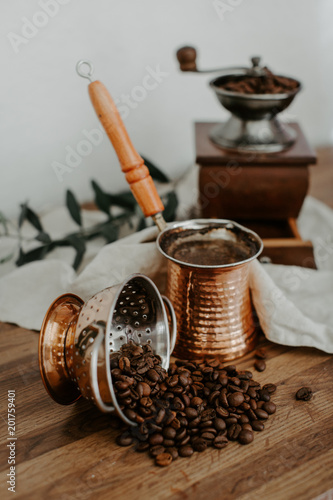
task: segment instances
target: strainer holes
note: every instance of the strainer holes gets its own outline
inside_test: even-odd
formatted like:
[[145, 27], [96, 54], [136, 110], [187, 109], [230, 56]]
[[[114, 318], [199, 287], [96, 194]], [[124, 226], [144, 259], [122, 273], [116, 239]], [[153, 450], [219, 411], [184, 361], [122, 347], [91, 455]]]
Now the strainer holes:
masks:
[[127, 295], [126, 300], [130, 300], [130, 297], [128, 296]]
[[122, 301], [118, 303], [121, 305], [124, 305], [124, 302]]
[[141, 337], [143, 335], [140, 333], [138, 333], [138, 337]]
[[147, 342], [149, 344], [151, 344], [152, 340], [150, 339], [148, 339]]
[[137, 321], [134, 323], [135, 327], [139, 327], [140, 325], [141, 324]]
[[147, 315], [145, 314], [143, 314], [142, 317], [142, 319], [146, 320], [147, 319]]
[[143, 304], [140, 308], [142, 309], [140, 310], [144, 310], [146, 306], [144, 305]]
[[126, 325], [127, 324], [129, 323], [129, 319], [127, 318], [126, 317], [124, 321]]
[[132, 294], [136, 294], [136, 291], [134, 290], [133, 289]]
[[133, 302], [131, 302], [130, 305], [133, 306], [136, 304]]
[[149, 328], [147, 328], [146, 331], [147, 334], [150, 334], [151, 333], [151, 329]]
[[123, 313], [121, 314], [127, 314], [128, 310], [127, 312], [127, 309], [123, 309], [121, 312]]
[[143, 304], [144, 302], [143, 298], [142, 300], [141, 298], [139, 301], [140, 304]]
[[121, 336], [120, 335], [119, 340], [123, 341], [121, 340], [124, 340], [124, 338], [125, 337]]
[[140, 313], [139, 312], [135, 310], [134, 312], [133, 310], [133, 315], [136, 316]]
[[122, 329], [121, 325], [118, 325], [117, 328], [118, 331], [122, 330]]

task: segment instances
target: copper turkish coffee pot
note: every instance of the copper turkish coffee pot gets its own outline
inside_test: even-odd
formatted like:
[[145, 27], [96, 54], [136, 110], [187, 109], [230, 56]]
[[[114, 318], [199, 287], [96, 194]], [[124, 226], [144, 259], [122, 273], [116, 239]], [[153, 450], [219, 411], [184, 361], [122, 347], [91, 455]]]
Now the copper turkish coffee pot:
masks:
[[[117, 154], [123, 172], [135, 198], [146, 217], [152, 217], [160, 232], [157, 238], [157, 249], [167, 258], [167, 283], [166, 294], [175, 309], [177, 324], [177, 340], [173, 354], [177, 357], [185, 359], [207, 356], [218, 356], [223, 360], [230, 360], [241, 356], [253, 349], [256, 342], [256, 331], [253, 319], [248, 277], [250, 262], [259, 256], [263, 248], [263, 243], [256, 233], [230, 220], [208, 219], [199, 219], [173, 223], [167, 225], [162, 214], [164, 207], [149, 172], [142, 159], [133, 146], [114, 102], [105, 86], [99, 81], [91, 81], [92, 73], [92, 63], [80, 60], [77, 65], [77, 74], [90, 80], [89, 93], [92, 104]], [[179, 248], [185, 244], [194, 247], [215, 242], [218, 246], [222, 241], [226, 244], [243, 245], [247, 250], [246, 255], [234, 262], [224, 264], [198, 263], [192, 264], [177, 257]]]

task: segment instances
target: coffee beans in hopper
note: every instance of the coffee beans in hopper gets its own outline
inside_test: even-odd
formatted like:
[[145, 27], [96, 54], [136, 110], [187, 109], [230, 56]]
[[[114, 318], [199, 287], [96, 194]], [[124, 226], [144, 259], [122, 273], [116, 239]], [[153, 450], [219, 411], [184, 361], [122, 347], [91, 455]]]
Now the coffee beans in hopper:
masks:
[[209, 447], [220, 449], [224, 448], [232, 441], [237, 441], [242, 445], [250, 444], [254, 438], [254, 432], [264, 431], [264, 424], [277, 408], [270, 398], [276, 389], [275, 384], [267, 384], [263, 387], [254, 380], [251, 371], [240, 371], [233, 365], [225, 366], [216, 359], [211, 359], [192, 361], [177, 361], [171, 364], [168, 371], [164, 370], [161, 365], [161, 358], [154, 354], [149, 344], [137, 345], [131, 342], [123, 345], [120, 352], [112, 355], [111, 362], [111, 370], [114, 387], [118, 403], [125, 415], [138, 425], [128, 427], [117, 439], [117, 444], [121, 446], [135, 445], [136, 452], [148, 451], [159, 467], [167, 466], [179, 457], [191, 457], [195, 452], [202, 453]]

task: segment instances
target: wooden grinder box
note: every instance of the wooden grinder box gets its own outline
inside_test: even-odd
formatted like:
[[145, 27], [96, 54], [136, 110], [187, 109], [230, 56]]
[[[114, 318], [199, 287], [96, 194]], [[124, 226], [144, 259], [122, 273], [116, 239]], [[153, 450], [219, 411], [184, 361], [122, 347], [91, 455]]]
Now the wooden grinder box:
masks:
[[224, 150], [214, 145], [209, 138], [209, 131], [216, 123], [195, 123], [196, 161], [200, 168], [199, 180], [200, 202], [203, 218], [222, 218], [234, 220], [257, 232], [264, 242], [263, 257], [269, 257], [273, 263], [290, 264], [315, 268], [311, 242], [302, 240], [297, 229], [296, 220], [301, 208], [309, 186], [309, 177], [308, 166], [317, 162], [315, 152], [311, 149], [298, 123], [289, 124], [297, 131], [297, 140], [291, 148], [282, 152], [272, 154], [254, 153], [240, 153]]

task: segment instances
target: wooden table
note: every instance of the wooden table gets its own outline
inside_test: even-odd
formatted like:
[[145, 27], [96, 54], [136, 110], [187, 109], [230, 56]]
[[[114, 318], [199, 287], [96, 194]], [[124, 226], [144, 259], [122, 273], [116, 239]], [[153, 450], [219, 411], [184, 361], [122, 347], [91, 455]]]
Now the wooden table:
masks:
[[[71, 406], [59, 406], [51, 400], [44, 389], [39, 373], [37, 352], [38, 334], [12, 325], [0, 324], [1, 357], [0, 362], [1, 398], [0, 493], [2, 499], [13, 498], [6, 485], [8, 466], [7, 391], [16, 390], [16, 499], [117, 499], [135, 500], [148, 499], [203, 500], [210, 499], [267, 500], [312, 499], [330, 490], [321, 500], [333, 499], [333, 357], [311, 348], [290, 348], [263, 341], [267, 348], [268, 358], [266, 371], [255, 376], [260, 383], [272, 382], [279, 385], [274, 399], [278, 408], [276, 414], [269, 419], [264, 432], [255, 434], [255, 441], [246, 447], [232, 442], [222, 451], [210, 449], [201, 454], [195, 453], [190, 459], [180, 458], [168, 468], [156, 468], [148, 455], [136, 453], [132, 448], [120, 448], [115, 443], [117, 419], [101, 414], [83, 399]], [[333, 183], [333, 149], [325, 149], [320, 154], [318, 166], [312, 168], [311, 193], [333, 207], [332, 191]], [[313, 387], [314, 395], [310, 402], [296, 401], [294, 396], [297, 389], [304, 385]], [[250, 354], [238, 363], [239, 368], [252, 368], [254, 359]]]

